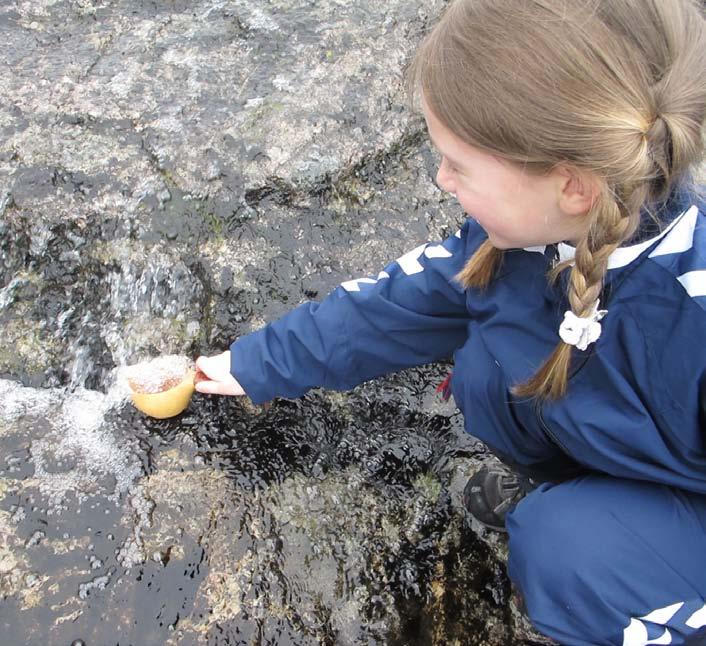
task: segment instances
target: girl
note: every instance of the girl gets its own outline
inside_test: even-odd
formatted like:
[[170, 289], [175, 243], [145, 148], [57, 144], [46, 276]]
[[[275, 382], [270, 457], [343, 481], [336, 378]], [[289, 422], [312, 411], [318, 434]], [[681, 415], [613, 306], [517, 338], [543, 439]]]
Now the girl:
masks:
[[453, 397], [466, 416], [467, 430], [487, 443], [505, 462], [543, 482], [531, 489], [525, 481], [491, 467], [480, 471], [465, 490], [468, 509], [489, 524], [506, 525], [509, 536], [509, 575], [522, 592], [530, 619], [543, 634], [564, 644], [684, 644], [706, 633], [706, 215], [688, 179], [702, 159], [702, 129], [706, 108], [706, 33], [700, 7], [690, 0], [455, 0], [420, 47], [409, 69], [409, 85], [421, 102], [430, 137], [442, 156], [436, 182], [456, 197], [470, 217], [451, 239], [412, 250], [374, 277], [345, 282], [321, 303], [306, 303], [258, 332], [239, 339], [224, 354], [197, 360], [208, 379], [196, 387], [202, 392], [249, 396], [255, 402], [299, 396], [314, 386], [345, 389], [379, 375], [454, 355]]

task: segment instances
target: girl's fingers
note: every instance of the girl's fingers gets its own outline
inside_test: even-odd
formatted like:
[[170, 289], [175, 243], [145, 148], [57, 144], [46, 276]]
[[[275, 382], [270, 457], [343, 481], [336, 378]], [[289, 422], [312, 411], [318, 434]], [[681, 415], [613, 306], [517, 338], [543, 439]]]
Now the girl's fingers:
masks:
[[245, 394], [243, 389], [230, 372], [230, 352], [227, 351], [217, 355], [210, 357], [201, 356], [197, 358], [196, 362], [197, 372], [194, 380], [196, 392], [207, 394], [227, 395], [236, 396]]
[[232, 393], [226, 392], [228, 389], [228, 385], [221, 382], [207, 380], [205, 381], [201, 381], [195, 384], [195, 391], [205, 394], [227, 395]]
[[204, 356], [198, 357], [195, 363], [198, 370], [212, 380], [226, 382], [233, 378], [230, 372], [230, 352], [226, 351], [218, 355], [208, 357]]
[[195, 383], [195, 391], [205, 394], [211, 394], [235, 396], [245, 395], [244, 391], [236, 380], [232, 379], [232, 381], [227, 382], [223, 382], [208, 380]]

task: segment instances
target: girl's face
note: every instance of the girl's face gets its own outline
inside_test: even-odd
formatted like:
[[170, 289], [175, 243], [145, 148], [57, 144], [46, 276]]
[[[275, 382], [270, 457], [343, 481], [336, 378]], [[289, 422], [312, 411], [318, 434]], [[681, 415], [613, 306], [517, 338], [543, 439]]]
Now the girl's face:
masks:
[[424, 114], [431, 141], [442, 156], [436, 179], [438, 186], [443, 190], [454, 194], [466, 213], [478, 222], [488, 235], [490, 241], [498, 249], [520, 248], [545, 245], [562, 241], [576, 241], [585, 234], [588, 218], [581, 217], [586, 212], [576, 213], [576, 201], [567, 201], [567, 191], [573, 191], [574, 179], [563, 169], [558, 168], [545, 175], [540, 176], [529, 174], [519, 167], [470, 145], [460, 139], [437, 118], [423, 101]]

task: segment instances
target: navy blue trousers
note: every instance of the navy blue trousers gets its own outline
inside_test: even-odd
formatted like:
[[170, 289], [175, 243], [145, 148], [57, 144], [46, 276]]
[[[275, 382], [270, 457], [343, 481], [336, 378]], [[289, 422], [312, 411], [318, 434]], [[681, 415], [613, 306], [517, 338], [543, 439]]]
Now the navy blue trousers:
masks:
[[602, 475], [587, 475], [557, 484], [543, 484], [525, 497], [507, 517], [510, 555], [508, 565], [509, 576], [522, 593], [529, 617], [540, 632], [563, 644], [641, 646], [649, 644], [706, 644], [706, 496], [687, 492], [659, 484], [620, 479]]

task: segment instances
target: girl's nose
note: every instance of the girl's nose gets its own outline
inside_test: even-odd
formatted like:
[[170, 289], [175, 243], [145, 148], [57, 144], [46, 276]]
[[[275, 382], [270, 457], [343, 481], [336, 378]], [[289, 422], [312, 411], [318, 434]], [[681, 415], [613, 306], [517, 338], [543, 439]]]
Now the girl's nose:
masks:
[[451, 193], [455, 193], [455, 188], [452, 175], [448, 167], [448, 163], [444, 157], [442, 159], [438, 169], [436, 177], [436, 183], [441, 190]]

